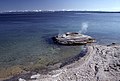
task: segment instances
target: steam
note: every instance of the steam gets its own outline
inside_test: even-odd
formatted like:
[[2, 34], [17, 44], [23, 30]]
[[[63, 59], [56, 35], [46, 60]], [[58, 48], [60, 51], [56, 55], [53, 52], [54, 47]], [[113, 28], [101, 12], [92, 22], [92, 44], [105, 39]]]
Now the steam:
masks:
[[59, 35], [63, 34], [63, 32], [60, 28], [59, 31]]
[[83, 22], [82, 24], [81, 31], [80, 29], [79, 33], [86, 33], [88, 29], [88, 22]]

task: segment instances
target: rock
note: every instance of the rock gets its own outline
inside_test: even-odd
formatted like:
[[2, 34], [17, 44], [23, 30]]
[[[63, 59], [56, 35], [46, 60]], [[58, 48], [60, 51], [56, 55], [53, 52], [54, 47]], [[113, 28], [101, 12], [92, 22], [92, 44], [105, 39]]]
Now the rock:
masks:
[[112, 44], [106, 45], [108, 46], [112, 46], [117, 44], [113, 42]]
[[40, 77], [40, 74], [35, 74], [37, 75], [33, 75], [32, 74], [31, 79], [36, 79]]
[[19, 78], [19, 81], [27, 81], [21, 78]]
[[59, 44], [68, 45], [79, 45], [83, 44], [92, 43], [96, 42], [95, 39], [92, 38], [92, 37], [78, 33], [74, 32], [68, 32], [64, 34], [59, 34], [58, 36], [52, 37], [53, 41]]

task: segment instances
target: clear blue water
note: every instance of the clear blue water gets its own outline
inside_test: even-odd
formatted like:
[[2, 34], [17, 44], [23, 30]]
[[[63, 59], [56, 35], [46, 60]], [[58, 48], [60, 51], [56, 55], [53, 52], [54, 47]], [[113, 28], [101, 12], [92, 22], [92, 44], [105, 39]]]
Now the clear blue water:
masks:
[[120, 18], [120, 14], [118, 13], [91, 13], [71, 12], [40, 12], [38, 13], [32, 12], [30, 13], [12, 13], [0, 14], [0, 67], [8, 67], [18, 65], [22, 65], [24, 66], [38, 64], [44, 65], [45, 64], [57, 62], [76, 55], [80, 53], [82, 46], [63, 46], [57, 45], [52, 42], [51, 37], [57, 35], [58, 33], [62, 33], [70, 31], [77, 32], [79, 32], [82, 28], [84, 24], [87, 25], [87, 30], [83, 33], [89, 35], [97, 39], [97, 43], [102, 44], [109, 44], [113, 42], [120, 43]]

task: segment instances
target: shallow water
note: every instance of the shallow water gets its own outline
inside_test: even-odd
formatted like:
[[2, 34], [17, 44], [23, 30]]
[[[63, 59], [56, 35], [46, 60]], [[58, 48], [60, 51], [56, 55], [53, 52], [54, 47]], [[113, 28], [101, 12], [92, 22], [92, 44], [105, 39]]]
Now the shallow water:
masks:
[[31, 66], [33, 67], [36, 63], [36, 66], [46, 66], [46, 65], [58, 62], [70, 57], [73, 57], [81, 52], [82, 46], [65, 46], [57, 45], [52, 42], [51, 37], [57, 35], [58, 33], [62, 33], [70, 31], [77, 32], [81, 31], [81, 28], [83, 33], [91, 36], [97, 39], [97, 43], [102, 44], [109, 44], [113, 42], [120, 43], [119, 38], [120, 40], [120, 31], [119, 33], [120, 27], [120, 23], [119, 25], [120, 19], [120, 14], [118, 13], [90, 13], [72, 12], [42, 12], [38, 13], [32, 12], [34, 13], [12, 13], [0, 14], [0, 68], [15, 66], [19, 65], [27, 67]]

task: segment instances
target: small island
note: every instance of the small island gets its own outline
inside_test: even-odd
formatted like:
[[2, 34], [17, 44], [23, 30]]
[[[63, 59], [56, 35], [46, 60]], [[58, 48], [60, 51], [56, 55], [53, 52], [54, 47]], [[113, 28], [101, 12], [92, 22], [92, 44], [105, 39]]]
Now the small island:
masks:
[[84, 45], [88, 43], [92, 43], [96, 42], [96, 40], [90, 36], [81, 34], [82, 33], [72, 32], [68, 32], [63, 34], [58, 34], [58, 35], [52, 38], [54, 42], [59, 43], [57, 44], [68, 45]]

